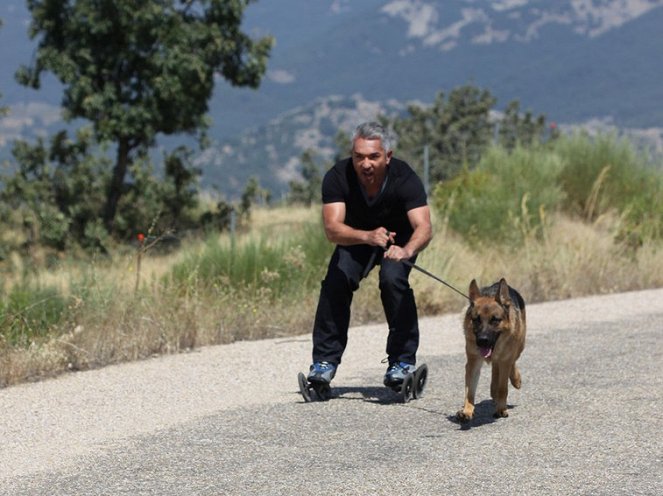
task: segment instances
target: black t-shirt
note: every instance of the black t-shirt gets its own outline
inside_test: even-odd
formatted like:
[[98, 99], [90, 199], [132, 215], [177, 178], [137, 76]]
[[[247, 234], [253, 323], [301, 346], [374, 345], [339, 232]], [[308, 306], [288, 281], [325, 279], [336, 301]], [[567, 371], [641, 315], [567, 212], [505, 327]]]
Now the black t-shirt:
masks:
[[425, 190], [420, 179], [407, 163], [393, 157], [387, 166], [386, 182], [380, 193], [369, 202], [366, 197], [358, 180], [350, 157], [338, 162], [325, 174], [322, 185], [322, 203], [344, 202], [346, 206], [345, 223], [354, 228], [364, 230], [372, 230], [382, 226], [396, 233], [396, 245], [404, 245], [412, 235], [413, 229], [407, 217], [407, 212], [412, 209], [425, 206], [427, 202]]

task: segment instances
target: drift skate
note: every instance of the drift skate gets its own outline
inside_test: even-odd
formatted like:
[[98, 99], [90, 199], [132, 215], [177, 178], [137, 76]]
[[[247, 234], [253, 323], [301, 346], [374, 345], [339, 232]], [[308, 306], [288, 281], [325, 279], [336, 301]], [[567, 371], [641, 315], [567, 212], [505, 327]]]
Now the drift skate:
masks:
[[422, 364], [413, 371], [409, 370], [405, 372], [401, 381], [400, 377], [390, 381], [388, 378], [389, 372], [385, 378], [384, 384], [397, 393], [399, 402], [406, 403], [413, 399], [422, 398], [427, 380], [428, 369], [426, 364]]
[[309, 381], [304, 373], [300, 372], [298, 375], [299, 390], [305, 402], [310, 402], [318, 400], [321, 401], [328, 401], [331, 397], [331, 388], [330, 384], [325, 382]]
[[331, 398], [331, 389], [330, 382], [335, 376], [337, 365], [324, 361], [312, 363], [307, 377], [301, 371], [298, 375], [298, 380], [300, 392], [306, 402], [310, 402], [316, 399], [322, 401], [326, 401]]

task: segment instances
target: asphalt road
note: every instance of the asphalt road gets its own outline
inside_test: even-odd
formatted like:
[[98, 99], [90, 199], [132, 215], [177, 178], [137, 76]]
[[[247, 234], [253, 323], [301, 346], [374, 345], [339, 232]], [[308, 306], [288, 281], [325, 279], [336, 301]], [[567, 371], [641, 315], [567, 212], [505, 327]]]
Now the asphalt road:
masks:
[[452, 417], [462, 404], [464, 356], [459, 314], [421, 320], [420, 360], [429, 366], [429, 379], [424, 397], [406, 404], [394, 403], [394, 394], [381, 386], [385, 325], [352, 328], [348, 350], [334, 382], [334, 398], [328, 402], [304, 403], [297, 390], [296, 373], [309, 365], [310, 336], [210, 347], [196, 352], [68, 375], [57, 379], [0, 390], [0, 495], [224, 495], [395, 494], [658, 495], [663, 494], [663, 345], [663, 289], [528, 306], [528, 342], [519, 364], [523, 377], [522, 391], [509, 390], [510, 418], [494, 420], [489, 395], [489, 369], [485, 366], [478, 391], [477, 417], [467, 426], [458, 425]]

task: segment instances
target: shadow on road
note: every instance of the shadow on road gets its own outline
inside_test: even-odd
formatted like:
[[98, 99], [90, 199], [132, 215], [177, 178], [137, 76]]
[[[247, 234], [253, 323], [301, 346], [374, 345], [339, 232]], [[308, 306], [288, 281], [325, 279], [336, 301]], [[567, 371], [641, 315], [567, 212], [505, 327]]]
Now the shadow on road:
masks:
[[398, 393], [386, 387], [332, 387], [330, 400], [336, 400], [340, 399], [345, 400], [356, 400], [369, 402], [379, 404], [393, 404], [399, 402]]
[[350, 400], [358, 400], [381, 404], [392, 404], [398, 402], [398, 394], [387, 387], [335, 387], [333, 390], [333, 398], [336, 398]]
[[[491, 400], [484, 400], [475, 405], [474, 418], [470, 421], [465, 423], [459, 422], [455, 414], [447, 416], [447, 419], [451, 422], [459, 425], [461, 430], [471, 430], [469, 429], [480, 427], [484, 425], [491, 424], [499, 420], [492, 415], [495, 413], [495, 403]], [[507, 409], [511, 410], [515, 407], [512, 405], [507, 405]]]
[[[400, 402], [398, 393], [386, 387], [332, 387], [330, 401], [340, 400], [361, 401], [377, 404], [386, 405], [392, 405]], [[488, 399], [475, 404], [474, 418], [470, 421], [466, 423], [459, 422], [455, 413], [451, 415], [446, 415], [447, 420], [452, 423], [459, 425], [460, 430], [464, 431], [490, 424], [500, 420], [492, 415], [495, 413], [495, 405], [492, 400]], [[407, 405], [438, 415], [444, 414], [442, 412], [419, 408], [416, 404], [416, 400], [411, 400]], [[509, 410], [513, 409], [514, 405], [506, 405]]]

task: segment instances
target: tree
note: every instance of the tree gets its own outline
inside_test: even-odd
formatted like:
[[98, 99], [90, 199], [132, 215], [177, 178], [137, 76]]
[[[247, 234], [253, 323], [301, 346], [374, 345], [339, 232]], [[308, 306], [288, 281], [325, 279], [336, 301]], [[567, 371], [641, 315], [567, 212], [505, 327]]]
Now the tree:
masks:
[[[5, 116], [8, 112], [8, 110], [6, 107], [2, 106], [0, 106], [0, 117], [1, 117]], [[2, 19], [0, 19], [0, 28], [1, 28], [3, 24]], [[2, 97], [2, 94], [0, 94], [0, 97]]]
[[321, 189], [322, 179], [320, 167], [315, 160], [315, 152], [309, 149], [304, 151], [301, 157], [302, 166], [301, 171], [302, 180], [298, 181], [294, 180], [289, 182], [290, 191], [288, 201], [292, 204], [300, 203], [309, 207], [315, 202], [321, 201]]
[[[164, 204], [168, 209], [168, 215], [170, 222], [173, 227], [178, 227], [178, 223], [184, 227], [190, 227], [185, 224], [184, 214], [187, 210], [192, 212], [198, 204], [198, 191], [197, 182], [198, 178], [201, 174], [201, 169], [190, 166], [191, 156], [191, 150], [185, 147], [179, 147], [165, 157], [165, 170], [166, 180], [164, 183], [164, 190], [161, 196]], [[186, 223], [191, 224], [188, 218]]]
[[438, 93], [432, 106], [426, 107], [412, 105], [408, 108], [409, 116], [391, 119], [382, 118], [383, 123], [393, 128], [399, 138], [398, 147], [398, 155], [403, 157], [413, 164], [420, 163], [424, 146], [428, 144], [430, 152], [430, 172], [432, 181], [440, 181], [453, 176], [464, 166], [473, 167], [478, 161], [482, 152], [492, 140], [492, 125], [490, 121], [490, 111], [496, 100], [489, 91], [480, 89], [470, 84], [453, 89], [446, 100], [443, 92]]
[[251, 218], [251, 208], [254, 201], [257, 200], [263, 204], [268, 204], [271, 200], [271, 193], [266, 189], [261, 187], [258, 178], [251, 176], [249, 179], [241, 196], [239, 207], [239, 214], [241, 218], [247, 221]]
[[[25, 248], [35, 245], [50, 247], [60, 251], [77, 246], [107, 252], [108, 233], [98, 217], [103, 208], [111, 166], [109, 157], [91, 152], [94, 145], [91, 131], [88, 126], [79, 129], [75, 137], [69, 137], [66, 131], [57, 132], [47, 143], [41, 136], [34, 144], [19, 140], [15, 142], [12, 151], [17, 163], [16, 171], [8, 175], [0, 174], [0, 216], [6, 225], [23, 233], [26, 240]], [[131, 166], [132, 181], [127, 183], [118, 207], [115, 225], [116, 234], [125, 239], [136, 234], [136, 230], [154, 229], [160, 232], [198, 228], [199, 191], [196, 184], [200, 171], [190, 164], [190, 149], [180, 147], [164, 156], [164, 179], [157, 178], [149, 161], [135, 161]]]
[[4, 207], [8, 207], [16, 227], [24, 231], [28, 245], [40, 244], [61, 250], [76, 242], [84, 247], [103, 249], [103, 229], [98, 220], [98, 213], [103, 204], [103, 187], [108, 181], [109, 161], [94, 157], [90, 152], [92, 137], [89, 129], [81, 128], [74, 139], [69, 138], [66, 131], [59, 132], [46, 143], [42, 137], [33, 145], [23, 141], [15, 141], [12, 152], [17, 161], [17, 169], [12, 176], [0, 176], [0, 181], [4, 186], [0, 193], [0, 201]]
[[508, 150], [512, 150], [516, 145], [520, 144], [524, 146], [528, 146], [544, 140], [545, 130], [545, 115], [540, 115], [535, 119], [529, 110], [522, 116], [520, 112], [520, 105], [518, 100], [513, 100], [508, 104], [503, 117], [499, 123], [499, 143]]
[[233, 85], [257, 88], [263, 76], [273, 40], [267, 37], [254, 40], [240, 30], [243, 12], [250, 0], [27, 0], [32, 17], [29, 37], [40, 39], [32, 65], [20, 67], [16, 79], [22, 84], [39, 89], [42, 72], [53, 72], [64, 85], [63, 105], [68, 119], [83, 118], [92, 122], [95, 138], [100, 142], [114, 142], [116, 155], [102, 216], [106, 228], [111, 231], [130, 165], [144, 157], [158, 134], [197, 133], [202, 137], [206, 128], [205, 116], [214, 85], [215, 74], [219, 73]]
[[338, 161], [349, 155], [351, 150], [351, 136], [342, 130], [339, 130], [334, 137], [336, 151], [331, 161], [326, 161], [321, 164], [318, 163], [315, 150], [308, 149], [303, 152], [300, 159], [302, 164], [301, 171], [302, 181], [289, 181], [290, 188], [288, 202], [292, 204], [301, 203], [308, 206], [321, 201], [322, 193], [321, 189], [324, 173], [334, 165]]

